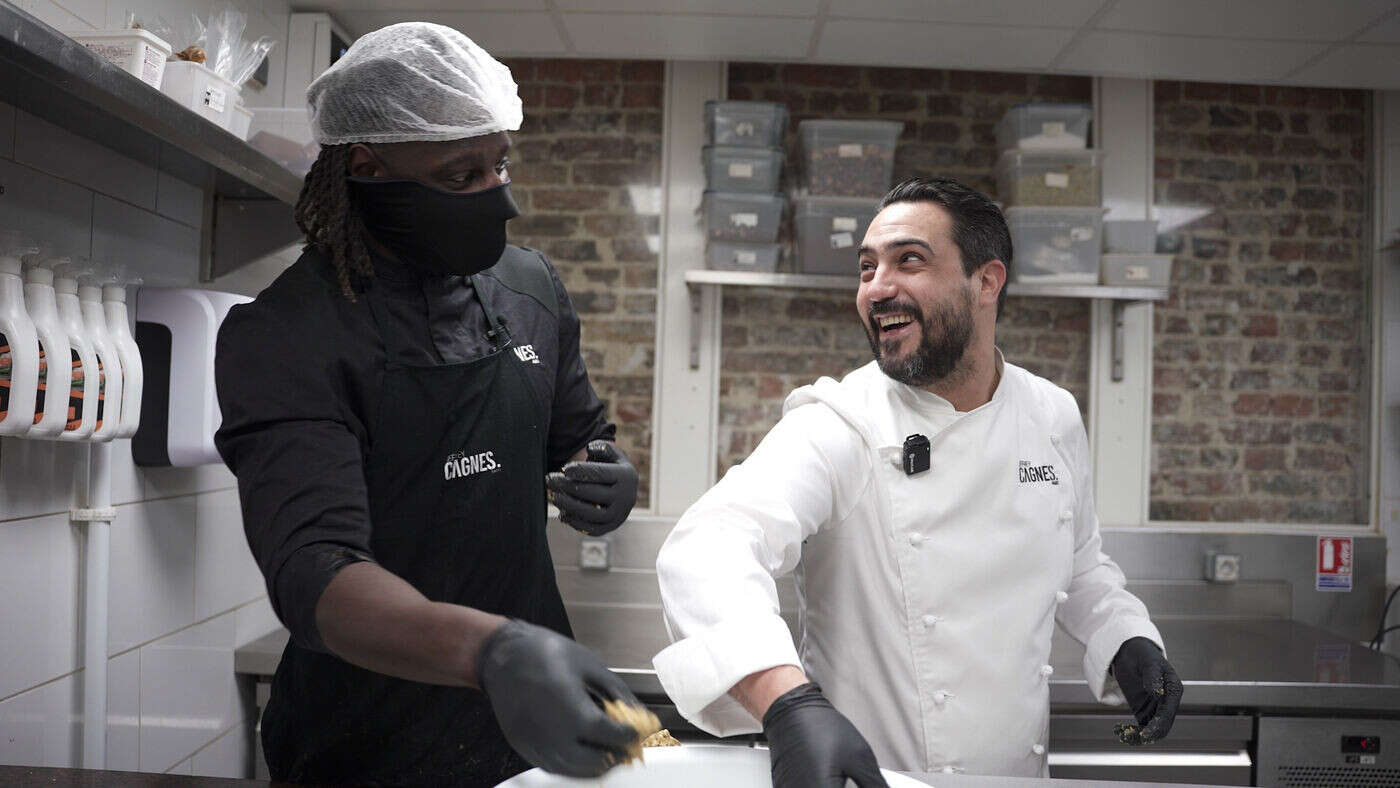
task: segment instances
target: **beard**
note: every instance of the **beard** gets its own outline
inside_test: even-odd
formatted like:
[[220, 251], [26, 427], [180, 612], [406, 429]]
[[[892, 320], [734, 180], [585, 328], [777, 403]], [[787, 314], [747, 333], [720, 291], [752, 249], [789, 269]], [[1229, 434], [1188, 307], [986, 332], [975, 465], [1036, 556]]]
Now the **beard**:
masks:
[[[882, 372], [892, 379], [912, 387], [925, 387], [945, 380], [957, 371], [973, 333], [972, 297], [962, 299], [954, 297], [951, 302], [933, 305], [926, 314], [911, 302], [882, 302], [871, 306], [865, 328], [872, 352]], [[892, 357], [885, 352], [877, 321], [879, 315], [893, 313], [907, 313], [915, 316], [919, 331], [919, 341], [916, 347], [902, 356]]]

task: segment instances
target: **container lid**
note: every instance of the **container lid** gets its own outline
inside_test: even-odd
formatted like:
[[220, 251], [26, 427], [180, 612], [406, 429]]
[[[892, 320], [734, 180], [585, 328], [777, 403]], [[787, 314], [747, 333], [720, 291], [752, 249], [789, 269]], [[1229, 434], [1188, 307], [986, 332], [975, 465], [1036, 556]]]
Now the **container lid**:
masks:
[[898, 134], [902, 130], [904, 123], [899, 121], [866, 120], [815, 119], [799, 121], [799, 129], [810, 129], [816, 131], [874, 131]]
[[1105, 261], [1116, 261], [1129, 262], [1138, 261], [1149, 262], [1170, 261], [1174, 259], [1176, 255], [1170, 254], [1148, 253], [1121, 253], [1103, 252], [1100, 257]]
[[1011, 148], [1002, 152], [996, 165], [1000, 168], [1028, 164], [1051, 165], [1067, 163], [1098, 165], [1106, 153], [1099, 149], [1068, 148], [1060, 149], [1043, 149]]
[[137, 38], [164, 51], [168, 58], [173, 51], [173, 47], [163, 39], [144, 28], [129, 28], [127, 29], [94, 31], [90, 30], [65, 32], [66, 35], [75, 40], [81, 42], [85, 40], [100, 40], [120, 38]]
[[786, 111], [786, 105], [780, 102], [718, 99], [712, 99], [705, 102], [707, 110], [715, 109], [732, 110], [753, 110], [776, 111]]
[[1009, 109], [1013, 111], [1042, 111], [1046, 112], [1057, 111], [1075, 111], [1092, 112], [1092, 107], [1089, 103], [1069, 102], [1022, 102], [1014, 105]]
[[813, 195], [795, 198], [794, 203], [798, 213], [819, 213], [823, 215], [841, 211], [874, 213], [879, 210], [880, 198], [851, 197]]
[[702, 199], [706, 202], [715, 201], [736, 202], [768, 205], [785, 203], [787, 199], [785, 195], [781, 193], [734, 192], [715, 190], [705, 190]]
[[767, 147], [758, 147], [727, 145], [707, 145], [702, 147], [702, 155], [707, 157], [715, 155], [749, 158], [764, 157], [781, 157], [785, 154], [781, 148]]

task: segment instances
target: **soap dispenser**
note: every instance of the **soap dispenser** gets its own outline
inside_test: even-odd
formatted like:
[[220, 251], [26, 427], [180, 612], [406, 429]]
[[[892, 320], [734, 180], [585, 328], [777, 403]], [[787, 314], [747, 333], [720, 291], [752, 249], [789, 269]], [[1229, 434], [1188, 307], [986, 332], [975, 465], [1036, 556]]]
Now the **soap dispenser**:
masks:
[[58, 435], [59, 440], [75, 441], [89, 439], [103, 418], [103, 378], [91, 335], [84, 321], [78, 295], [79, 288], [78, 277], [83, 270], [69, 261], [55, 266], [53, 283], [60, 322], [68, 336], [74, 360], [70, 390], [70, 417], [64, 432]]
[[23, 296], [22, 257], [38, 250], [32, 242], [15, 232], [0, 233], [0, 435], [26, 435], [33, 424], [40, 366], [38, 341], [34, 325], [26, 309]]
[[107, 441], [117, 437], [121, 421], [124, 380], [123, 369], [117, 348], [108, 329], [107, 319], [102, 300], [104, 271], [94, 264], [90, 264], [84, 273], [80, 275], [78, 295], [82, 316], [95, 350], [103, 380], [102, 395], [102, 405], [92, 438], [97, 441]]
[[143, 365], [139, 350], [130, 329], [130, 319], [127, 304], [128, 288], [141, 285], [142, 279], [126, 277], [124, 269], [115, 266], [109, 276], [103, 281], [102, 298], [108, 331], [115, 346], [122, 370], [122, 396], [119, 422], [116, 434], [117, 438], [130, 438], [136, 433], [140, 418], [143, 387]]
[[64, 431], [71, 419], [81, 419], [81, 401], [74, 410], [70, 406], [70, 392], [74, 367], [80, 364], [58, 315], [55, 295], [53, 266], [68, 260], [40, 250], [24, 257], [24, 298], [28, 313], [34, 324], [40, 348], [40, 375], [35, 405], [34, 423], [27, 436], [33, 438], [54, 438]]

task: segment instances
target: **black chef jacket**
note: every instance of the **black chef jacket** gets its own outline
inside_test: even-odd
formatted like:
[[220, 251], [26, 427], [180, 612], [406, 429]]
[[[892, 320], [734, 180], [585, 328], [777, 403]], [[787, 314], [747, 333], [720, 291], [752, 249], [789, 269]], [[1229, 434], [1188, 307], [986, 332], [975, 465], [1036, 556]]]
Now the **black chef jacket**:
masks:
[[[218, 333], [215, 374], [223, 421], [214, 441], [227, 466], [237, 475], [246, 535], [266, 582], [272, 607], [300, 646], [325, 651], [315, 623], [315, 604], [335, 573], [349, 563], [374, 559], [363, 461], [369, 449], [368, 428], [378, 410], [386, 354], [366, 299], [381, 299], [400, 334], [412, 341], [410, 364], [456, 363], [484, 354], [489, 347], [486, 318], [468, 277], [424, 275], [399, 264], [375, 258], [375, 281], [358, 290], [356, 303], [343, 297], [328, 255], [309, 249], [251, 303], [232, 308]], [[550, 273], [556, 304], [542, 304], [535, 295], [511, 288], [487, 271], [480, 276], [483, 297], [506, 322], [516, 346], [531, 349], [540, 363], [522, 365], [543, 402], [552, 403], [546, 427], [548, 471], [557, 469], [593, 439], [614, 439], [615, 431], [589, 381], [579, 350], [579, 320], [555, 271], [538, 251], [508, 246], [505, 255], [536, 255]]]

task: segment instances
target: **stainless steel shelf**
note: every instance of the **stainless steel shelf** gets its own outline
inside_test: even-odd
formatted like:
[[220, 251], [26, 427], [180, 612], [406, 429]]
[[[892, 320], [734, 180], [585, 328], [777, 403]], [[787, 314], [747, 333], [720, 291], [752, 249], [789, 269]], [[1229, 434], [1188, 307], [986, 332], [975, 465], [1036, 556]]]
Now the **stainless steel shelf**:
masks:
[[[690, 292], [691, 321], [690, 330], [690, 369], [698, 369], [701, 326], [701, 302], [697, 290], [702, 286], [734, 286], [855, 291], [859, 283], [858, 278], [845, 276], [693, 269], [685, 272], [685, 281]], [[1169, 288], [1101, 286], [1097, 285], [1012, 283], [1007, 286], [1007, 295], [1014, 297], [1055, 297], [1112, 301], [1113, 305], [1114, 327], [1112, 341], [1112, 371], [1114, 382], [1122, 379], [1122, 343], [1123, 307], [1130, 302], [1166, 301], [1169, 296]]]

